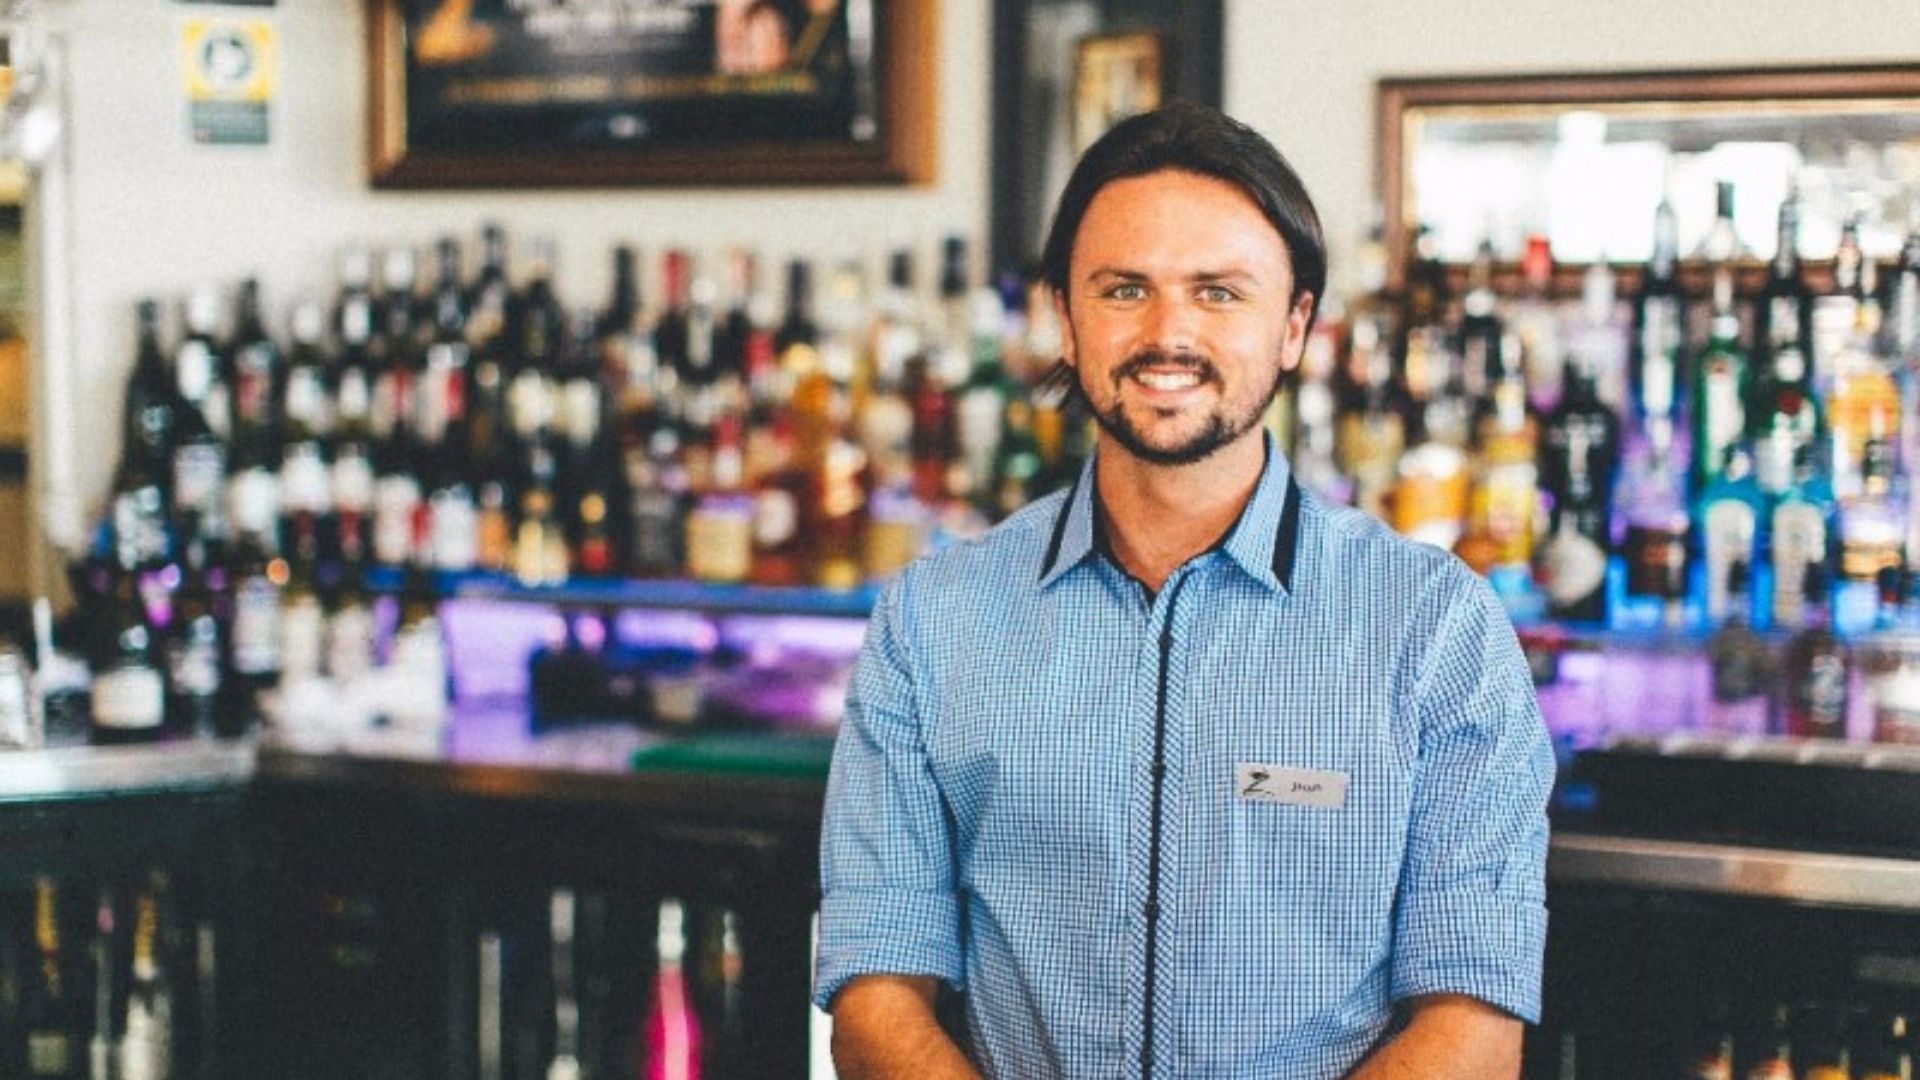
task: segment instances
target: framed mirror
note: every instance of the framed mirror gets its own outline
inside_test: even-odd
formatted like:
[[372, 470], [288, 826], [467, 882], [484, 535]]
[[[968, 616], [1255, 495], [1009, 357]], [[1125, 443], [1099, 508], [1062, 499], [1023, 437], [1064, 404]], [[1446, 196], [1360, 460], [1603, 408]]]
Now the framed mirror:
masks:
[[1516, 262], [1530, 233], [1547, 235], [1556, 262], [1566, 267], [1603, 259], [1619, 263], [1643, 263], [1650, 252], [1655, 207], [1665, 197], [1678, 215], [1682, 259], [1695, 254], [1716, 213], [1716, 183], [1734, 184], [1734, 221], [1744, 258], [1755, 268], [1774, 254], [1778, 208], [1791, 188], [1801, 201], [1800, 254], [1814, 266], [1833, 255], [1845, 220], [1856, 216], [1867, 257], [1890, 259], [1920, 215], [1920, 66], [1621, 74], [1389, 79], [1378, 84], [1379, 188], [1390, 285], [1398, 288], [1412, 257], [1417, 230], [1426, 229], [1424, 248], [1447, 264], [1466, 264], [1484, 239], [1503, 263]]

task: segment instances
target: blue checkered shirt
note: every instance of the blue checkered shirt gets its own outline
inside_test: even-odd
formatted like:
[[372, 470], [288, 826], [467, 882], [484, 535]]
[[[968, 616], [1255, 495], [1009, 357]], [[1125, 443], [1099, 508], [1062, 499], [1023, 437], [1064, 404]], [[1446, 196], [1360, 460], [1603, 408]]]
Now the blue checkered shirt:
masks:
[[826, 1008], [847, 980], [868, 972], [932, 975], [964, 993], [967, 1053], [988, 1077], [1268, 1077], [1307, 1080], [1343, 1076], [1384, 1039], [1401, 999], [1443, 991], [1468, 995], [1536, 1021], [1545, 926], [1543, 875], [1553, 757], [1515, 634], [1489, 587], [1450, 554], [1402, 540], [1369, 517], [1304, 494], [1273, 449], [1254, 494], [1224, 541], [1178, 568], [1154, 596], [1104, 555], [1089, 465], [1071, 490], [1035, 502], [980, 540], [945, 549], [914, 564], [880, 597], [856, 671], [831, 770], [822, 845], [823, 887], [815, 1001]]

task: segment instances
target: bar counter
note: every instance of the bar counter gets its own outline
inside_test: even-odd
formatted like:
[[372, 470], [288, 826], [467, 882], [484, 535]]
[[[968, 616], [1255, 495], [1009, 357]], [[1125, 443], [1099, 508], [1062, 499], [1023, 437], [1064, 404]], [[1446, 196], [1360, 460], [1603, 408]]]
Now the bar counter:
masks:
[[[827, 732], [664, 735], [621, 724], [592, 725], [535, 735], [522, 708], [504, 707], [462, 710], [443, 739], [376, 731], [345, 739], [197, 741], [133, 747], [73, 747], [0, 755], [0, 805], [111, 801], [130, 796], [314, 787], [515, 805], [604, 808], [624, 819], [639, 815], [689, 831], [718, 830], [737, 843], [780, 833], [789, 841], [815, 836], [832, 737]], [[1632, 741], [1579, 755], [1564, 768], [1548, 865], [1550, 883], [1696, 893], [1890, 912], [1920, 912], [1920, 851], [1910, 814], [1896, 813], [1920, 796], [1920, 749], [1672, 738]], [[1825, 813], [1825, 836], [1809, 841], [1781, 824], [1800, 810]]]

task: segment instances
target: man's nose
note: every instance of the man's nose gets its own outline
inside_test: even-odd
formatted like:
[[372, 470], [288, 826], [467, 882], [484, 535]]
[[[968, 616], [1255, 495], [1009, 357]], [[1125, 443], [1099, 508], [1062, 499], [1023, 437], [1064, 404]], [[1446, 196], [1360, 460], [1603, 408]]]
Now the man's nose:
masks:
[[1147, 313], [1146, 344], [1169, 353], [1177, 353], [1195, 351], [1198, 341], [1197, 313], [1193, 304], [1186, 296], [1164, 292], [1153, 300]]

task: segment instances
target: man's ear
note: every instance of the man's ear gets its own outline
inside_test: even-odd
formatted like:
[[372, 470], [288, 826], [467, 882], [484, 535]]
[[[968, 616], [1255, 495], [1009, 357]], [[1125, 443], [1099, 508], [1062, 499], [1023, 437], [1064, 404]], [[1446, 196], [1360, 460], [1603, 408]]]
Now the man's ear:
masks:
[[1280, 361], [1282, 370], [1290, 371], [1298, 367], [1302, 359], [1307, 337], [1307, 330], [1317, 299], [1312, 293], [1302, 292], [1294, 302], [1288, 314]]

